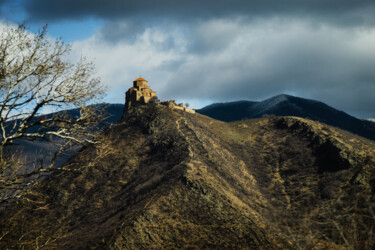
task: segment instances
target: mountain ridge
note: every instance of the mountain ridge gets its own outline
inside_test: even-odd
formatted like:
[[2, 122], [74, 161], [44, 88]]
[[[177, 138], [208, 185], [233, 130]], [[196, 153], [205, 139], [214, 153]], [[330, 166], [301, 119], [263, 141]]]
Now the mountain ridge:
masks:
[[375, 127], [372, 123], [358, 119], [342, 111], [333, 108], [322, 102], [284, 94], [281, 94], [259, 102], [247, 101], [232, 102], [209, 105], [203, 108], [196, 110], [196, 112], [212, 117], [212, 118], [224, 121], [233, 121], [245, 119], [258, 118], [266, 115], [289, 116], [295, 116], [317, 121], [341, 128], [375, 141]]
[[[298, 244], [328, 246], [345, 246], [345, 242], [329, 220], [333, 219], [346, 229], [342, 233], [348, 238], [351, 234], [362, 239], [368, 239], [375, 218], [368, 217], [368, 207], [374, 202], [361, 203], [360, 212], [351, 218], [364, 223], [356, 225], [359, 230], [354, 233], [348, 230], [354, 226], [327, 214], [325, 208], [333, 209], [336, 215], [341, 215], [358, 200], [352, 200], [375, 193], [375, 166], [374, 142], [327, 125], [296, 117], [266, 117], [229, 123], [215, 120], [205, 116], [172, 109], [155, 103], [137, 107], [129, 110], [125, 118], [104, 131], [102, 145], [92, 145], [84, 148], [63, 167], [64, 171], [56, 171], [30, 190], [11, 210], [0, 209], [0, 226], [3, 237], [0, 246], [22, 246], [34, 247], [39, 244], [51, 248], [73, 249], [86, 248], [116, 249], [131, 248], [289, 248], [297, 244], [292, 238], [298, 238]], [[339, 197], [344, 202], [339, 210], [335, 210], [336, 201]], [[314, 230], [312, 234], [298, 226], [305, 226]], [[327, 220], [321, 219], [319, 215], [327, 215]], [[303, 224], [310, 219], [314, 225]]]
[[[220, 103], [212, 104], [197, 110], [197, 112], [222, 121], [235, 121], [245, 119], [259, 118], [265, 115], [292, 116], [301, 117], [325, 123], [348, 131], [375, 141], [375, 123], [367, 120], [360, 120], [345, 113], [335, 109], [319, 101], [306, 99], [289, 95], [282, 94], [267, 99], [261, 102], [245, 101], [239, 101], [227, 103]], [[48, 164], [50, 156], [59, 149], [47, 141], [40, 140], [36, 140], [32, 142], [17, 140], [17, 150], [24, 152], [25, 157], [31, 162], [31, 166], [34, 158], [41, 159], [46, 164]], [[102, 103], [94, 105], [98, 110], [104, 114], [104, 119], [97, 128], [102, 130], [121, 119], [125, 105], [121, 104], [114, 104]], [[58, 159], [58, 166], [65, 162], [70, 156], [76, 152], [79, 148], [67, 152]], [[73, 117], [79, 115], [79, 109], [61, 111]], [[42, 115], [49, 117], [56, 113]]]

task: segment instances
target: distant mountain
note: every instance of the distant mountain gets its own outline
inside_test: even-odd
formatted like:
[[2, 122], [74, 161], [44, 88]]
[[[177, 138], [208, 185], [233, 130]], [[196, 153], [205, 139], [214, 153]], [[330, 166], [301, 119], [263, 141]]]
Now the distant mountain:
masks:
[[[104, 128], [114, 123], [120, 119], [123, 113], [124, 108], [124, 104], [119, 104], [99, 103], [101, 104], [96, 104], [89, 106], [94, 108], [103, 112], [103, 116], [104, 118], [100, 123], [99, 127]], [[38, 118], [43, 117], [43, 119], [47, 119], [53, 117], [51, 116], [59, 115], [59, 113], [65, 113], [70, 116], [74, 119], [78, 118], [80, 114], [80, 108], [76, 108], [74, 109], [63, 110], [61, 111], [47, 114], [38, 116], [34, 119], [40, 119]], [[28, 131], [28, 132], [32, 132], [36, 131], [39, 127], [33, 127], [33, 128]]]
[[[45, 165], [48, 165], [53, 154], [57, 152], [59, 148], [47, 140], [40, 139], [36, 139], [31, 141], [29, 140], [19, 139], [15, 140], [14, 146], [16, 151], [21, 152], [25, 158], [30, 163], [25, 165], [26, 169], [36, 161], [41, 162]], [[114, 104], [102, 103], [93, 105], [93, 107], [99, 110], [102, 110], [104, 119], [100, 123], [96, 129], [104, 129], [119, 120], [123, 114], [124, 106], [123, 104]], [[38, 119], [43, 116], [43, 119], [50, 118], [55, 115], [63, 112], [67, 114], [73, 118], [77, 118], [80, 113], [80, 109], [76, 108], [43, 115], [37, 117], [34, 119]], [[60, 166], [62, 164], [81, 148], [76, 146], [75, 148], [66, 152], [57, 159], [56, 166]], [[33, 127], [26, 132], [32, 133], [38, 131], [38, 126]], [[11, 123], [9, 127], [13, 127]]]
[[195, 110], [197, 112], [222, 121], [234, 121], [253, 118], [258, 118], [267, 115], [273, 114], [277, 116], [295, 116], [317, 121], [343, 129], [372, 140], [375, 140], [375, 124], [372, 122], [358, 119], [342, 111], [340, 111], [329, 106], [324, 103], [318, 101], [282, 94], [259, 102], [247, 101], [242, 101], [223, 103], [218, 103], [209, 105], [201, 109]]

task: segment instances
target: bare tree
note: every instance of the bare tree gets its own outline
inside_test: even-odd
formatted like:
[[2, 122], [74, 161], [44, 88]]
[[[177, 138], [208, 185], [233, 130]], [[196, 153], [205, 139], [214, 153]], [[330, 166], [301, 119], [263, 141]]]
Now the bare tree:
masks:
[[[47, 37], [47, 31], [46, 26], [37, 34], [28, 32], [24, 25], [16, 27], [7, 27], [2, 30], [0, 36], [0, 148], [1, 168], [0, 174], [4, 174], [9, 165], [14, 165], [14, 154], [10, 153], [8, 148], [17, 140], [22, 139], [31, 140], [38, 138], [49, 140], [59, 138], [63, 139], [59, 152], [64, 150], [74, 143], [82, 144], [95, 142], [94, 129], [102, 115], [94, 108], [87, 105], [101, 98], [104, 93], [104, 89], [100, 83], [99, 79], [93, 76], [95, 72], [94, 65], [83, 58], [78, 63], [72, 63], [67, 60], [71, 48], [60, 39], [52, 40]], [[52, 115], [40, 115], [47, 110], [69, 109], [67, 108], [80, 108], [79, 114], [72, 116], [65, 112], [59, 112]], [[0, 182], [5, 182], [4, 176], [0, 176]]]

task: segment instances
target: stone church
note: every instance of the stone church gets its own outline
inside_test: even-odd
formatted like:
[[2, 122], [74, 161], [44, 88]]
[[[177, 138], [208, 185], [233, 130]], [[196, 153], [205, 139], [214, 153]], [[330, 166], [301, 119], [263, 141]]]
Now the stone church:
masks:
[[136, 79], [133, 82], [133, 87], [130, 88], [126, 93], [126, 102], [125, 107], [127, 108], [131, 106], [136, 103], [140, 103], [144, 104], [149, 102], [152, 98], [156, 98], [156, 92], [152, 90], [148, 87], [148, 81], [141, 77]]
[[133, 87], [129, 88], [129, 89], [126, 93], [125, 97], [125, 101], [124, 118], [126, 115], [126, 113], [129, 108], [133, 106], [141, 104], [145, 104], [149, 102], [154, 98], [156, 101], [157, 105], [162, 105], [167, 106], [172, 109], [176, 109], [185, 111], [191, 113], [195, 114], [195, 110], [191, 109], [188, 108], [183, 106], [183, 102], [177, 105], [174, 100], [160, 102], [160, 101], [156, 100], [156, 92], [152, 90], [148, 87], [148, 81], [141, 77], [136, 79], [133, 82]]

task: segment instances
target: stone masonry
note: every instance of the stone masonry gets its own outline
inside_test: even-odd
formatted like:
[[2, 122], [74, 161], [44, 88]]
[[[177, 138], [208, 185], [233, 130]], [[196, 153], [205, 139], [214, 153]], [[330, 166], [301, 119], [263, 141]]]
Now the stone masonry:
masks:
[[152, 98], [156, 98], [156, 92], [152, 90], [148, 87], [148, 81], [141, 77], [136, 79], [133, 82], [133, 87], [132, 87], [126, 92], [125, 103], [125, 107], [126, 109], [137, 103], [139, 103], [144, 104], [149, 102]]
[[[129, 88], [130, 89], [126, 92], [125, 99], [125, 106], [124, 115], [125, 115], [127, 110], [131, 107], [138, 104], [145, 104], [149, 102], [154, 98], [156, 99], [156, 92], [152, 90], [148, 87], [148, 81], [141, 77], [136, 79], [133, 82], [133, 87]], [[167, 101], [161, 102], [157, 101], [158, 105], [163, 105], [167, 106], [172, 109], [176, 109], [185, 111], [189, 113], [195, 113], [195, 110], [184, 107], [182, 103], [181, 103], [177, 105], [174, 100], [170, 100], [172, 101]]]

